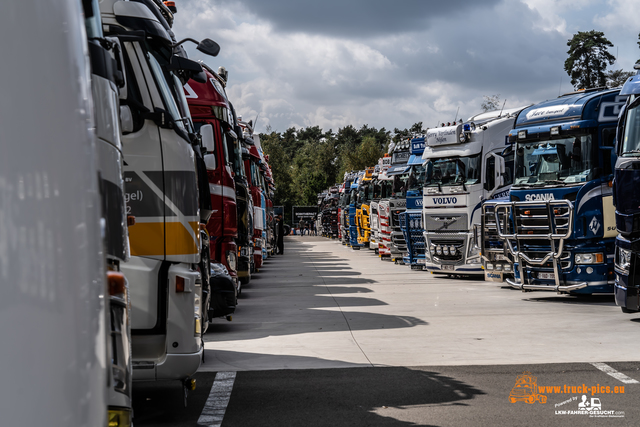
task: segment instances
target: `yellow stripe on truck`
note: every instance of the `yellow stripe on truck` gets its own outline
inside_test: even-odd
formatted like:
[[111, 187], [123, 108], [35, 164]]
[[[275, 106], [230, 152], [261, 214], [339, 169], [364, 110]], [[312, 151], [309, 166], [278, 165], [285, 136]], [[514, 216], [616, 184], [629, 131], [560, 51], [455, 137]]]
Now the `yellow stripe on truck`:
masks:
[[[185, 255], [198, 254], [198, 244], [192, 237], [191, 233], [179, 222], [166, 222], [166, 256], [177, 255]], [[199, 226], [198, 222], [188, 222], [196, 236], [199, 236]]]
[[[166, 234], [166, 255], [189, 255], [198, 254], [198, 245], [189, 232], [180, 222], [151, 222], [149, 223], [139, 222], [129, 228], [131, 255], [136, 256], [164, 256], [165, 240], [165, 232]], [[194, 233], [199, 237], [199, 226], [198, 222], [188, 222]]]
[[164, 222], [151, 222], [147, 223], [139, 222], [129, 228], [130, 245], [131, 255], [136, 256], [164, 256], [164, 226], [165, 226]]

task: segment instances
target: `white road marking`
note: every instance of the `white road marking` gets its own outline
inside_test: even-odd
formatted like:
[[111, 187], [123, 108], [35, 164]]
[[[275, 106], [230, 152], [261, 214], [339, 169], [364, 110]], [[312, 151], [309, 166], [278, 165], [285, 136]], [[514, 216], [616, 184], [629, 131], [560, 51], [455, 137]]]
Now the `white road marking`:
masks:
[[608, 365], [604, 363], [599, 362], [595, 362], [590, 364], [594, 365], [593, 366], [611, 376], [626, 384], [636, 384], [640, 383], [640, 382], [634, 379], [629, 377], [622, 373], [617, 371]]
[[220, 427], [224, 417], [236, 376], [236, 372], [218, 372], [216, 376], [209, 395], [198, 421], [198, 426], [216, 427]]

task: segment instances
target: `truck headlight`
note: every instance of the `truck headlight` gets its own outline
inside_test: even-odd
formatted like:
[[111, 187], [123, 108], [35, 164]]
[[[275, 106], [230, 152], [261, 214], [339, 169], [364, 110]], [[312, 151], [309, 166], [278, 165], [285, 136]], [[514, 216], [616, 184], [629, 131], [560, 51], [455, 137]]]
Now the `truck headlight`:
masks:
[[603, 263], [604, 259], [603, 253], [584, 253], [580, 254], [575, 254], [574, 260], [576, 264], [599, 264]]
[[236, 251], [228, 250], [230, 251], [226, 251], [226, 256], [227, 264], [231, 270], [235, 271], [237, 266], [237, 256], [235, 252]]
[[471, 242], [469, 245], [469, 248], [468, 252], [467, 257], [470, 258], [477, 256], [480, 254], [480, 248]]
[[627, 271], [630, 269], [631, 256], [632, 252], [629, 250], [617, 247], [616, 266], [621, 269]]

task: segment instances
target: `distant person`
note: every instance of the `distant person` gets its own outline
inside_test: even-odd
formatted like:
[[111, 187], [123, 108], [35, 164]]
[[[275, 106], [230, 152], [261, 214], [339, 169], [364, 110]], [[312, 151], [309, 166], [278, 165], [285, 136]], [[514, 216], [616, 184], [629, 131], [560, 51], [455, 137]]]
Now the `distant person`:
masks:
[[282, 255], [284, 254], [284, 223], [282, 215], [278, 215], [277, 230], [277, 248], [276, 253]]
[[298, 226], [299, 226], [299, 230], [301, 235], [304, 235], [304, 229], [305, 223], [303, 219], [300, 219]]
[[314, 236], [317, 236], [316, 222], [313, 222], [312, 225], [312, 229]]

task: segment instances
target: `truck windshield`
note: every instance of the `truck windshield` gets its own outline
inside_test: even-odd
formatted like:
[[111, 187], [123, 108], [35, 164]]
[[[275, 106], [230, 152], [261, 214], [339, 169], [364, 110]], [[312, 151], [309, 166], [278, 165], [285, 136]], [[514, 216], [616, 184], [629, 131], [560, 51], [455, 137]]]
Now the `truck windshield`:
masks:
[[395, 175], [393, 178], [392, 194], [390, 195], [393, 197], [404, 197], [406, 194], [406, 188], [407, 182], [409, 178], [409, 173], [399, 175]]
[[356, 205], [357, 204], [358, 190], [356, 189], [351, 189], [350, 194], [350, 204]]
[[640, 156], [640, 103], [635, 105], [631, 104], [630, 108], [626, 111], [626, 124], [622, 141], [622, 156], [627, 157]]
[[476, 184], [481, 182], [481, 152], [475, 155], [466, 157], [455, 157], [429, 160], [426, 167], [432, 171], [428, 178], [425, 171], [425, 186], [450, 185], [459, 185], [464, 184], [469, 185]]
[[426, 179], [426, 168], [422, 165], [413, 165], [409, 173], [408, 186], [408, 191], [421, 191], [424, 186]]
[[585, 135], [538, 142], [518, 142], [516, 150], [516, 176], [515, 185], [537, 185], [585, 182], [592, 179], [592, 171], [598, 161], [593, 158], [592, 141], [592, 135]]
[[383, 199], [387, 199], [391, 197], [392, 193], [393, 185], [393, 181], [391, 180], [381, 180], [380, 183], [380, 198]]
[[360, 203], [368, 202], [368, 201], [372, 200], [373, 196], [371, 181], [364, 183], [359, 189], [359, 199]]
[[147, 55], [150, 66], [155, 78], [158, 88], [163, 100], [168, 113], [171, 115], [177, 126], [183, 130], [185, 130], [184, 124], [182, 122], [182, 117], [180, 113], [170, 87], [165, 78], [165, 76], [159, 63], [151, 50], [152, 54]]

